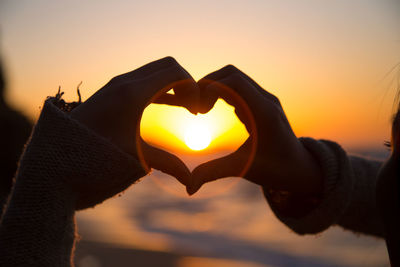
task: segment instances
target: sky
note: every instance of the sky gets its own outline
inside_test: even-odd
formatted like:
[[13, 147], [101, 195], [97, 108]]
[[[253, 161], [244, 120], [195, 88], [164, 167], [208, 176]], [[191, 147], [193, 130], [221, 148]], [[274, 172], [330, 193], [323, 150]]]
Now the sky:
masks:
[[[390, 139], [390, 120], [396, 88], [396, 80], [400, 75], [394, 71], [390, 72], [400, 60], [400, 4], [393, 0], [317, 0], [175, 1], [102, 1], [0, 0], [0, 46], [8, 84], [7, 100], [35, 120], [46, 96], [55, 94], [60, 85], [65, 92], [68, 100], [76, 100], [75, 87], [82, 81], [81, 90], [84, 100], [115, 76], [137, 68], [151, 61], [167, 56], [173, 56], [196, 80], [228, 64], [233, 64], [248, 74], [264, 88], [278, 97], [297, 136], [305, 136], [335, 140], [349, 150], [366, 149], [383, 149], [383, 141]], [[141, 125], [142, 136], [148, 141], [170, 149], [184, 149], [183, 137], [186, 123], [194, 119], [184, 108], [151, 105], [145, 110]], [[236, 148], [246, 139], [247, 133], [230, 106], [220, 100], [214, 109], [203, 118], [210, 126], [212, 141], [210, 147], [216, 149]]]

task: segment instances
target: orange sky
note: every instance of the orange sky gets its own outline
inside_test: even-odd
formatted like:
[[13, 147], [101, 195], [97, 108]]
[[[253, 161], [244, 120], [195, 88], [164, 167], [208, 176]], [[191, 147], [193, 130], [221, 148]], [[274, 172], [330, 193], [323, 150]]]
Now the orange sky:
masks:
[[[296, 133], [300, 136], [333, 139], [349, 149], [372, 147], [381, 147], [384, 140], [389, 138], [389, 122], [395, 90], [390, 81], [395, 78], [394, 73], [381, 82], [385, 75], [400, 59], [400, 17], [393, 0], [338, 0], [324, 1], [310, 0], [288, 1], [125, 1], [10, 1], [1, 1], [0, 18], [2, 52], [9, 84], [8, 100], [34, 119], [45, 97], [56, 92], [59, 85], [65, 90], [67, 99], [74, 99], [76, 85], [82, 80], [82, 97], [87, 98], [114, 76], [136, 68], [150, 61], [169, 55], [173, 56], [197, 79], [227, 64], [234, 64], [250, 75], [266, 89], [279, 97]], [[160, 106], [147, 108], [142, 123], [142, 131], [144, 138], [160, 145], [167, 145], [159, 136], [168, 137], [170, 143], [177, 147], [184, 147], [181, 142], [184, 123], [191, 116], [183, 109]], [[244, 128], [234, 116], [233, 110], [223, 102], [219, 102], [216, 109], [206, 116], [213, 122], [213, 148], [236, 147], [247, 137]]]

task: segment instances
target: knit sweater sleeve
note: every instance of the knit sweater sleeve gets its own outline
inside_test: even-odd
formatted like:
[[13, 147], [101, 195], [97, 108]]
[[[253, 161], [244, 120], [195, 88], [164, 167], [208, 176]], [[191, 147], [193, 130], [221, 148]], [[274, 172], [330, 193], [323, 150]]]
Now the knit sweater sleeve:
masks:
[[[324, 188], [323, 193], [318, 202], [318, 204], [304, 215], [299, 217], [289, 216], [274, 199], [270, 190], [263, 189], [265, 196], [277, 218], [298, 234], [313, 234], [321, 232], [333, 225], [339, 225], [346, 229], [356, 232], [378, 236], [383, 236], [383, 225], [379, 216], [376, 204], [376, 187], [377, 175], [382, 163], [378, 161], [370, 160], [354, 156], [348, 156], [344, 150], [337, 144], [331, 141], [321, 140], [318, 141], [310, 138], [300, 138], [300, 140], [318, 162], [321, 168], [324, 179]], [[290, 194], [285, 207], [291, 206], [292, 209], [296, 209], [297, 201], [291, 201]]]
[[146, 173], [138, 160], [120, 150], [110, 142], [90, 130], [78, 122], [72, 119], [55, 105], [56, 99], [52, 98], [46, 101], [40, 116], [21, 158], [13, 188], [6, 207], [0, 221], [0, 266], [73, 266], [72, 257], [75, 238], [75, 227], [74, 216], [75, 210], [94, 206], [126, 188]]

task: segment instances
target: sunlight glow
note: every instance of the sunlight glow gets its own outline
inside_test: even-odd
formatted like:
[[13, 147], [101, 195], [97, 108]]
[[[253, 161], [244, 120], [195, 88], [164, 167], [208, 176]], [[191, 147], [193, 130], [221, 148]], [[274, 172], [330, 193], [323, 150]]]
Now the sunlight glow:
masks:
[[239, 147], [248, 137], [248, 133], [245, 127], [236, 116], [234, 112], [234, 108], [222, 100], [218, 100], [215, 104], [212, 110], [205, 114], [194, 115], [184, 108], [172, 106], [153, 104], [149, 105], [145, 110], [142, 117], [140, 133], [143, 139], [153, 145], [171, 151], [190, 152], [202, 150], [213, 151], [231, 150]]
[[189, 125], [187, 125], [187, 126], [184, 133], [184, 139], [185, 143], [190, 149], [198, 151], [198, 150], [202, 150], [208, 147], [208, 146], [211, 142], [211, 136], [209, 127], [205, 123], [198, 119], [194, 119], [196, 120], [191, 121]]
[[[279, 98], [296, 135], [334, 140], [346, 148], [371, 148], [382, 149], [382, 140], [390, 138], [390, 118], [393, 112], [397, 74], [386, 76], [391, 67], [399, 62], [399, 17], [396, 6], [390, 7], [390, 3], [399, 1], [291, 1], [290, 5], [285, 1], [235, 1], [227, 10], [225, 1], [157, 1], [156, 5], [151, 1], [96, 1], [96, 13], [92, 1], [0, 1], [1, 49], [7, 84], [6, 98], [11, 105], [29, 116], [32, 121], [36, 121], [46, 96], [55, 94], [60, 84], [66, 101], [76, 101], [76, 85], [82, 80], [81, 92], [84, 101], [101, 88], [114, 76], [131, 71], [157, 59], [170, 55], [176, 58], [196, 81], [230, 63], [240, 68], [260, 85]], [[173, 150], [191, 151], [184, 142], [185, 122], [191, 117], [182, 110], [149, 107], [143, 119], [143, 137], [152, 144]], [[222, 107], [209, 116], [212, 141], [207, 150], [235, 149], [246, 138], [246, 133], [240, 122], [232, 119], [229, 110]], [[229, 121], [225, 122], [225, 114], [229, 115]], [[378, 81], [387, 76], [383, 84]], [[166, 24], [164, 14], [169, 14]]]

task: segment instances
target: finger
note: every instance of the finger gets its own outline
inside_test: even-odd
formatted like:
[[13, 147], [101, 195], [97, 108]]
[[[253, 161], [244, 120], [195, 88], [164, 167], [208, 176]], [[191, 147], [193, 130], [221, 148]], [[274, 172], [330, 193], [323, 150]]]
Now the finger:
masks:
[[238, 74], [232, 74], [224, 78], [211, 83], [205, 88], [205, 91], [211, 91], [212, 95], [218, 94], [222, 98], [232, 105], [238, 104], [241, 99], [246, 100], [250, 104], [260, 97], [258, 91], [246, 80], [242, 76]]
[[162, 104], [176, 106], [183, 107], [185, 106], [187, 101], [183, 100], [175, 95], [165, 93], [161, 95], [156, 97], [152, 101], [152, 103], [158, 104]]
[[156, 97], [153, 101], [152, 99], [152, 103], [161, 104], [171, 105], [176, 106], [183, 106], [184, 104], [181, 100], [174, 95], [170, 94], [167, 94], [165, 93], [161, 95]]
[[179, 105], [184, 107], [186, 108], [192, 113], [196, 115], [199, 112], [200, 90], [198, 85], [191, 75], [182, 66], [181, 68], [186, 74], [188, 78], [187, 77], [187, 82], [191, 82], [189, 87], [188, 84], [180, 82], [176, 83], [173, 88], [174, 94], [180, 104]]
[[222, 68], [207, 75], [200, 80], [198, 82], [200, 87], [204, 87], [202, 83], [210, 80], [212, 81], [216, 81], [224, 78], [236, 72], [237, 70], [237, 68], [232, 65], [227, 65]]
[[218, 98], [214, 90], [210, 90], [211, 88], [206, 89], [212, 82], [218, 81], [236, 73], [239, 74], [242, 72], [232, 65], [228, 65], [220, 69], [205, 76], [205, 77], [198, 81], [198, 83], [200, 90], [200, 102], [201, 112], [204, 113], [208, 112], [214, 105]]
[[260, 94], [268, 99], [274, 101], [274, 103], [277, 99], [274, 95], [265, 90], [256, 82], [249, 76], [245, 73], [236, 67], [232, 65], [229, 65], [225, 67], [223, 71], [220, 72], [226, 72], [225, 76], [236, 73], [239, 74], [245, 79], [252, 85], [253, 85]]
[[151, 98], [156, 99], [172, 88], [174, 89], [175, 97], [180, 101], [181, 105], [188, 109], [191, 113], [197, 114], [198, 110], [197, 109], [199, 98], [199, 88], [197, 84], [191, 76], [178, 64], [158, 71], [146, 77], [143, 81], [146, 85], [146, 89], [144, 93], [149, 102]]
[[227, 65], [219, 70], [209, 74], [203, 78], [198, 82], [200, 89], [200, 105], [199, 109], [201, 113], [205, 113], [209, 111], [213, 106], [217, 100], [217, 99], [212, 91], [205, 90], [209, 84], [213, 81], [217, 81], [225, 78], [233, 74], [236, 74], [241, 76], [246, 80], [264, 97], [279, 104], [279, 100], [276, 97], [265, 90], [257, 83], [245, 73], [236, 67], [232, 65]]
[[219, 97], [218, 90], [213, 90], [213, 88], [209, 88], [209, 85], [213, 83], [214, 82], [226, 77], [227, 75], [225, 70], [227, 66], [223, 68], [209, 74], [204, 77], [197, 82], [198, 85], [200, 89], [199, 110], [200, 113], [207, 113], [208, 111], [212, 109]]
[[159, 170], [174, 177], [185, 186], [189, 185], [191, 182], [191, 175], [190, 171], [187, 167], [179, 158], [172, 154], [160, 149], [154, 147], [150, 145], [143, 141], [141, 143], [144, 158], [149, 167]]
[[204, 114], [210, 111], [214, 106], [219, 97], [221, 97], [218, 89], [214, 88], [209, 88], [208, 86], [214, 82], [216, 82], [212, 80], [208, 80], [203, 78], [198, 83], [200, 90], [200, 94], [198, 108], [199, 112]]
[[[198, 107], [197, 109], [198, 104], [193, 104], [188, 107], [188, 102], [190, 102], [183, 97], [179, 97], [175, 95], [168, 94], [164, 94], [154, 97], [151, 103], [160, 104], [170, 105], [173, 106], [184, 107], [190, 111], [192, 113], [196, 115], [198, 112]], [[193, 99], [192, 104], [193, 102], [195, 103], [199, 101], [194, 100]]]
[[188, 193], [192, 195], [198, 191], [203, 184], [216, 180], [227, 177], [244, 177], [246, 172], [249, 167], [250, 156], [251, 152], [251, 141], [249, 138], [237, 151], [224, 157], [209, 161], [198, 166], [192, 171], [192, 183], [187, 188]]
[[139, 68], [127, 73], [117, 76], [118, 78], [123, 79], [142, 79], [158, 71], [169, 67], [175, 65], [179, 65], [179, 63], [172, 57], [168, 56], [155, 61], [149, 63]]
[[192, 113], [196, 115], [199, 111], [200, 90], [197, 84], [194, 79], [190, 76], [190, 78], [185, 82], [187, 83], [180, 82], [176, 83], [173, 88], [175, 94], [174, 96], [180, 104], [179, 105], [184, 107], [190, 111]]
[[223, 99], [229, 104], [235, 107], [235, 112], [241, 122], [244, 123], [249, 133], [251, 133], [254, 129], [254, 125], [251, 123], [254, 122], [253, 114], [257, 113], [257, 108], [261, 105], [265, 105], [265, 101], [260, 95], [258, 91], [245, 79], [241, 75], [237, 74], [233, 74], [225, 78], [219, 80], [208, 85], [203, 91], [207, 91], [210, 94], [218, 95]]

